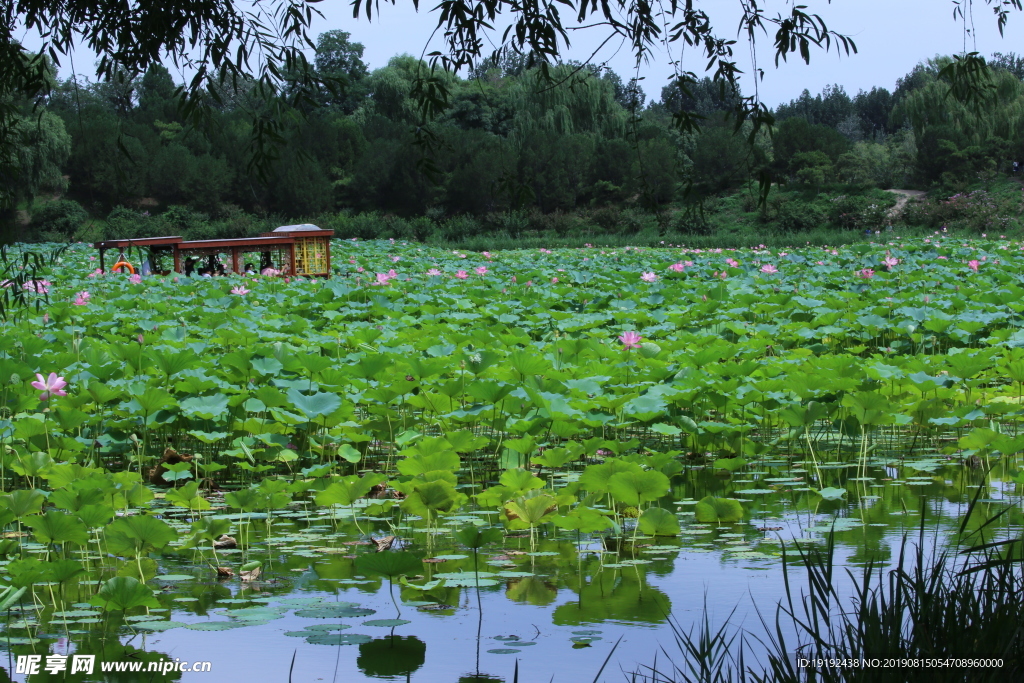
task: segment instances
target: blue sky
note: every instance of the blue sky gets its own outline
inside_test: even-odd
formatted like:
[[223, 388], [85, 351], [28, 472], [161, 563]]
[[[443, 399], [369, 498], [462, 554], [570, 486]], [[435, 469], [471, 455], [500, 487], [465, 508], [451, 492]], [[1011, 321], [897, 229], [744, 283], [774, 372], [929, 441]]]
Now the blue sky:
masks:
[[[849, 94], [878, 85], [893, 90], [896, 80], [921, 61], [937, 54], [951, 54], [964, 50], [963, 24], [953, 18], [953, 1], [947, 0], [801, 0], [808, 12], [820, 14], [830, 28], [853, 37], [860, 53], [849, 56], [813, 50], [809, 66], [794, 56], [775, 69], [771, 36], [760, 36], [756, 59], [765, 72], [764, 80], [758, 84], [761, 99], [771, 107], [796, 97], [806, 88], [813, 94], [830, 84], [842, 84]], [[312, 35], [335, 28], [350, 32], [352, 39], [365, 45], [364, 59], [372, 69], [384, 66], [391, 57], [404, 53], [419, 55], [444, 46], [440, 39], [429, 40], [438, 20], [429, 0], [422, 1], [419, 13], [414, 10], [411, 0], [397, 0], [397, 6], [382, 1], [372, 23], [364, 18], [354, 19], [349, 1], [324, 0], [315, 5], [325, 16], [314, 21]], [[1013, 12], [1003, 38], [999, 36], [991, 9], [983, 0], [975, 0], [974, 21], [977, 35], [967, 43], [968, 52], [975, 48], [985, 56], [997, 51], [1024, 53], [1024, 13]], [[656, 99], [672, 74], [671, 58], [663, 51], [654, 54], [650, 64], [642, 65], [639, 72], [648, 100]], [[722, 36], [736, 38], [739, 0], [698, 0], [698, 6], [705, 7]], [[628, 46], [612, 41], [591, 61], [606, 62], [626, 80], [635, 73], [635, 63]], [[601, 28], [571, 32], [572, 47], [564, 54], [567, 59], [587, 60], [606, 35]], [[701, 74], [705, 60], [692, 48], [683, 58], [682, 68]], [[81, 49], [74, 57], [78, 74], [90, 73], [95, 57]], [[750, 73], [750, 52], [745, 41], [735, 45], [739, 67]], [[761, 0], [761, 4], [769, 15], [789, 7], [787, 0]], [[752, 78], [744, 80], [744, 92], [749, 94], [753, 88]], [[71, 75], [69, 64], [65, 60], [62, 76]], [[36, 42], [26, 35], [26, 46]]]

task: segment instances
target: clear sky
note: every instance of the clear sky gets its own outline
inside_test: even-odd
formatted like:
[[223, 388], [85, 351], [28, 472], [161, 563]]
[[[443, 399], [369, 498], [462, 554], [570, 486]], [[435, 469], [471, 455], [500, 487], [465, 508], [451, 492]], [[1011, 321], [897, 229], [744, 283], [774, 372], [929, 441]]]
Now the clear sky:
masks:
[[[801, 0], [807, 12], [820, 14], [830, 28], [854, 38], [859, 54], [839, 56], [836, 51], [812, 50], [810, 65], [805, 64], [795, 55], [775, 69], [772, 36], [759, 36], [758, 63], [766, 72], [758, 88], [761, 99], [771, 107], [799, 96], [804, 88], [815, 94], [828, 84], [840, 84], [852, 95], [877, 85], [892, 90], [897, 79], [912, 69], [916, 63], [938, 54], [956, 54], [964, 49], [963, 23], [953, 18], [953, 0], [825, 0]], [[333, 28], [350, 32], [352, 40], [365, 45], [364, 59], [372, 69], [384, 66], [391, 57], [405, 52], [416, 56], [445, 47], [439, 38], [429, 41], [438, 19], [431, 0], [422, 0], [418, 14], [411, 0], [396, 0], [396, 6], [382, 1], [372, 22], [353, 18], [350, 1], [324, 0], [315, 5], [325, 16], [314, 21], [312, 36]], [[1024, 53], [1024, 13], [1012, 11], [1004, 37], [1000, 38], [992, 11], [986, 0], [974, 0], [975, 37], [968, 38], [967, 49], [987, 56], [996, 51]], [[591, 53], [607, 35], [602, 26], [584, 31], [570, 31], [572, 43], [564, 58], [608, 63], [625, 80], [634, 75], [635, 61], [628, 47], [613, 39], [591, 60]], [[708, 11], [721, 37], [736, 38], [740, 0], [697, 0], [697, 5]], [[673, 73], [670, 56], [661, 50], [639, 72], [648, 101], [659, 99], [661, 89]], [[701, 75], [705, 61], [692, 47], [683, 57], [682, 68]], [[738, 65], [749, 73], [752, 58], [744, 38], [735, 46]], [[769, 17], [778, 11], [789, 12], [791, 0], [760, 0]], [[81, 50], [74, 56], [78, 74], [89, 73], [94, 57]], [[746, 95], [753, 90], [753, 81], [748, 76], [743, 85]], [[62, 76], [70, 75], [68, 62], [63, 63]], [[32, 36], [26, 36], [25, 45], [33, 46]], [[500, 28], [493, 40], [500, 39]]]

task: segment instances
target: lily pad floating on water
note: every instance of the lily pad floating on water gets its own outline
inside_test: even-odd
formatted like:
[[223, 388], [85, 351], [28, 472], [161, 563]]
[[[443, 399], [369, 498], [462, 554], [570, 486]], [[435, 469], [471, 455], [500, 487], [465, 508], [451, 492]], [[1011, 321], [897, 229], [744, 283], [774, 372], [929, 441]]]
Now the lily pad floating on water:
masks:
[[187, 629], [202, 631], [218, 631], [244, 627], [252, 624], [226, 621], [212, 621], [210, 622], [203, 622], [185, 625]]
[[370, 620], [362, 622], [363, 626], [382, 627], [396, 627], [411, 623], [409, 620], [399, 619], [378, 619], [376, 620]]
[[173, 621], [148, 621], [135, 624], [135, 628], [151, 631], [162, 631], [180, 627], [185, 627], [188, 625], [183, 622]]
[[[320, 597], [297, 597], [293, 598], [278, 599], [274, 598], [262, 598], [255, 600], [261, 602], [273, 602], [277, 604], [292, 607], [302, 607], [324, 603], [324, 599]], [[352, 606], [358, 606], [358, 603], [329, 603], [332, 604], [346, 604]]]
[[352, 625], [338, 623], [340, 624], [313, 624], [305, 626], [304, 631], [322, 632], [339, 631], [350, 629]]
[[519, 653], [522, 651], [517, 649], [503, 648], [499, 648], [495, 649], [491, 649], [487, 650], [488, 653], [495, 654], [514, 654]]
[[160, 581], [164, 581], [173, 582], [194, 580], [196, 578], [192, 575], [176, 574], [168, 574], [166, 575], [160, 575], [156, 576], [154, 580]]
[[370, 636], [361, 634], [344, 634], [322, 633], [314, 633], [306, 638], [307, 642], [312, 644], [327, 645], [357, 645], [370, 642], [374, 639]]
[[827, 487], [817, 491], [822, 498], [826, 500], [840, 500], [846, 493], [846, 489], [833, 487]]
[[281, 618], [286, 610], [286, 608], [258, 607], [252, 607], [226, 611], [225, 615], [245, 621], [262, 620], [271, 620]]
[[604, 632], [600, 630], [577, 630], [570, 632], [574, 635], [581, 636], [590, 636], [599, 635]]
[[296, 616], [308, 618], [336, 618], [359, 617], [368, 616], [376, 613], [376, 610], [354, 606], [349, 603], [325, 603], [319, 606], [298, 610], [295, 613]]

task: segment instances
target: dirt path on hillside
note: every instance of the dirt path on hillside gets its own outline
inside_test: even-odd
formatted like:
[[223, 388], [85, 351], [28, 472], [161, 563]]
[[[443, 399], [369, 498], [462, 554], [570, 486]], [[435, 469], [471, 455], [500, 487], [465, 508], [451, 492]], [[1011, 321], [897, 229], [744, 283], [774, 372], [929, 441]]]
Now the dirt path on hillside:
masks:
[[916, 199], [926, 195], [925, 191], [916, 190], [894, 189], [885, 190], [898, 195], [897, 204], [888, 211], [888, 218], [892, 220], [899, 216], [908, 202], [912, 199]]

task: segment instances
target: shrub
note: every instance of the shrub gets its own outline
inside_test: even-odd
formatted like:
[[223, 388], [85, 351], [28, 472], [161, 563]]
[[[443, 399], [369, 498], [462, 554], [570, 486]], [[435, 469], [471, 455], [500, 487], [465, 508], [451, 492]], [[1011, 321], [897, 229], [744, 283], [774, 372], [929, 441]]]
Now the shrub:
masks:
[[72, 200], [63, 199], [45, 203], [32, 214], [32, 226], [41, 233], [48, 233], [55, 234], [60, 239], [70, 238], [88, 218], [88, 214], [78, 202]]
[[860, 195], [841, 195], [831, 199], [828, 210], [829, 222], [837, 226], [848, 229], [877, 229], [887, 222], [889, 207], [881, 204], [875, 197]]
[[210, 239], [219, 237], [217, 227], [209, 224], [209, 215], [191, 210], [187, 207], [178, 205], [171, 205], [151, 223], [152, 227], [157, 233], [167, 235], [180, 235], [190, 240], [201, 239]]
[[776, 201], [769, 200], [769, 205], [774, 204], [774, 222], [777, 229], [788, 232], [813, 229], [823, 226], [828, 220], [827, 214], [817, 202], [807, 202], [788, 197], [779, 197]]
[[111, 211], [106, 220], [107, 224], [106, 235], [107, 239], [128, 239], [154, 235], [149, 231], [152, 224], [152, 218], [148, 212], [142, 213], [119, 205]]
[[708, 215], [700, 210], [699, 206], [695, 205], [689, 205], [685, 210], [678, 212], [670, 222], [670, 226], [673, 231], [685, 235], [710, 235], [713, 231], [713, 227], [708, 219]]
[[484, 230], [481, 222], [472, 216], [464, 215], [452, 217], [438, 224], [433, 233], [433, 239], [439, 239], [442, 241], [458, 241], [481, 234]]

